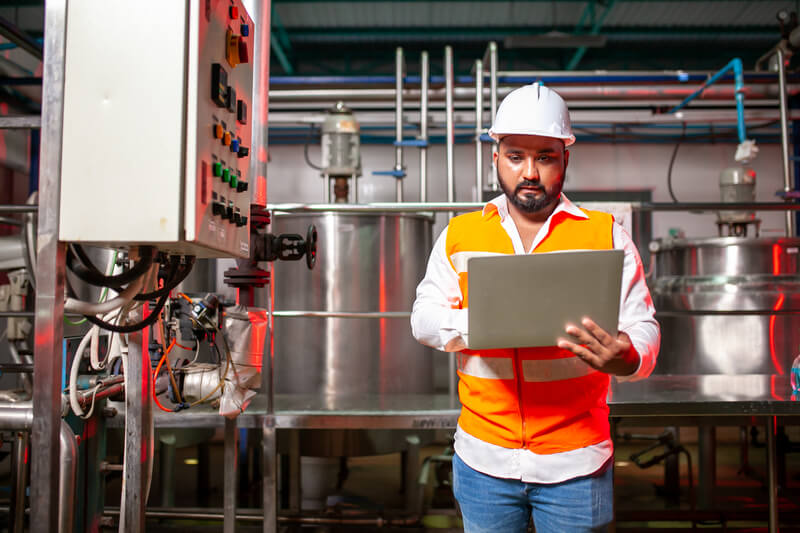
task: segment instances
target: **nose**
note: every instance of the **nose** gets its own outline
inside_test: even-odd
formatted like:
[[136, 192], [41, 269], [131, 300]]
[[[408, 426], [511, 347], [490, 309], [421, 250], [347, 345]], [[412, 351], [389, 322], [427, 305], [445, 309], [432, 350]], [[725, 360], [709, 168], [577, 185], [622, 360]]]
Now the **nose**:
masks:
[[532, 181], [539, 181], [539, 175], [535, 160], [535, 158], [531, 157], [526, 157], [523, 167], [523, 178]]

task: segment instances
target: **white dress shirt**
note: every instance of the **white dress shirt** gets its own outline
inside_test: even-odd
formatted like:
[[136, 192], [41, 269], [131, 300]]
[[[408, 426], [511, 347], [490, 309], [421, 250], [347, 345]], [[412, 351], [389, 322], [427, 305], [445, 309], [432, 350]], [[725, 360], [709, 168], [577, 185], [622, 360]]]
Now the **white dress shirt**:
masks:
[[[542, 455], [523, 448], [515, 449], [506, 448], [485, 442], [467, 433], [459, 427], [455, 436], [455, 449], [461, 459], [473, 469], [496, 477], [518, 479], [524, 482], [539, 483], [555, 483], [590, 474], [602, 467], [613, 454], [613, 447], [610, 440], [568, 452]], [[447, 257], [446, 247], [447, 227], [435, 243], [430, 256], [425, 277], [418, 286], [411, 318], [412, 333], [419, 342], [443, 351], [446, 344], [457, 337], [468, 338], [468, 309], [453, 309], [463, 298], [456, 273]], [[618, 381], [642, 379], [650, 375], [655, 365], [660, 341], [659, 326], [654, 317], [655, 311], [646, 283], [642, 263], [635, 245], [630, 236], [619, 224], [614, 224], [612, 231], [613, 247], [624, 251], [624, 257], [618, 330], [627, 334], [640, 357], [637, 371], [629, 376], [617, 376]], [[515, 255], [531, 253], [548, 234], [554, 215], [563, 211], [580, 218], [588, 217], [562, 194], [558, 205], [537, 234], [529, 250], [524, 249], [517, 227], [509, 213], [506, 196], [502, 195], [490, 201], [497, 209], [502, 226], [511, 239]]]

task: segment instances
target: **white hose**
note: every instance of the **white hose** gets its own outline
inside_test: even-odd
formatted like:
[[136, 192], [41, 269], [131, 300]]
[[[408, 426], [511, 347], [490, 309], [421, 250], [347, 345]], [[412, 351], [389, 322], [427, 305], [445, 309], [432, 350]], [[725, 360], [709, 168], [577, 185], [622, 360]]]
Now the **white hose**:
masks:
[[99, 331], [99, 326], [92, 326], [88, 332], [83, 337], [73, 358], [70, 370], [70, 375], [68, 387], [70, 405], [74, 413], [78, 416], [83, 416], [84, 412], [80, 405], [78, 398], [77, 385], [78, 374], [83, 354], [93, 335], [95, 330]]
[[119, 296], [111, 300], [99, 303], [78, 300], [68, 297], [65, 302], [64, 310], [68, 312], [73, 312], [88, 315], [97, 315], [111, 312], [120, 308], [132, 300], [141, 290], [146, 277], [149, 277], [150, 269], [135, 280], [131, 282]]

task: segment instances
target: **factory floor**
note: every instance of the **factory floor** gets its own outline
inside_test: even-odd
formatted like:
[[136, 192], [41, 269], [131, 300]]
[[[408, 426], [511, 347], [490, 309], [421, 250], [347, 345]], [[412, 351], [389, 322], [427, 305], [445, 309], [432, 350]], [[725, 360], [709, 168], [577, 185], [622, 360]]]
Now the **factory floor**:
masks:
[[[680, 494], [677, 500], [664, 493], [664, 467], [661, 463], [642, 470], [629, 458], [654, 442], [617, 440], [615, 465], [616, 531], [629, 533], [707, 529], [747, 532], [767, 531], [766, 455], [763, 430], [747, 447], [748, 465], [743, 469], [740, 428], [717, 427], [717, 481], [711, 494], [712, 502], [704, 508], [698, 489], [698, 463], [697, 428], [680, 428], [680, 442], [693, 457], [692, 491], [685, 456], [680, 457]], [[371, 517], [403, 517], [405, 497], [401, 490], [401, 468], [400, 453], [375, 456], [349, 458], [347, 464], [349, 473], [341, 488], [327, 501], [336, 507], [327, 509], [328, 516]], [[341, 525], [337, 526], [302, 526], [282, 523], [278, 530], [284, 533], [407, 532], [445, 533], [461, 531], [459, 519], [453, 505], [449, 487], [436, 481], [436, 473], [432, 472], [425, 496], [426, 514], [416, 523], [402, 527]], [[209, 448], [208, 486], [200, 495], [193, 480], [198, 480], [197, 447], [179, 448], [176, 452], [174, 506], [221, 509], [223, 492], [222, 442], [216, 437]], [[793, 451], [786, 454], [785, 479], [779, 489], [779, 513], [782, 533], [800, 532], [800, 427], [790, 427], [785, 430]], [[221, 531], [221, 522], [149, 519], [147, 530], [152, 532]], [[159, 486], [158, 457], [148, 506], [159, 507], [166, 501]], [[256, 483], [241, 496], [240, 507], [257, 506], [259, 489]], [[422, 447], [420, 459], [442, 454], [447, 445], [443, 442]], [[237, 532], [264, 531], [259, 521], [240, 521]], [[655, 436], [664, 429], [625, 428], [625, 432]], [[120, 487], [113, 481], [108, 485], [109, 505], [117, 505], [112, 496]], [[659, 447], [641, 456], [643, 460], [663, 452], [667, 448]], [[696, 521], [692, 522], [692, 493], [695, 497]]]

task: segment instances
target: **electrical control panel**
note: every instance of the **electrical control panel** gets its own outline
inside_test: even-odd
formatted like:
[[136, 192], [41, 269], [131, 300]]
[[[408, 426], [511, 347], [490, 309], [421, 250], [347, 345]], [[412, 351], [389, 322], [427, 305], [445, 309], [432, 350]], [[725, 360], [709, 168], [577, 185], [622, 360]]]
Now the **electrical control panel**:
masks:
[[72, 0], [68, 3], [64, 100], [60, 217], [60, 240], [118, 247], [149, 244], [162, 250], [202, 257], [249, 257], [251, 126], [254, 25], [241, 0], [189, 0], [183, 1], [143, 0]]

